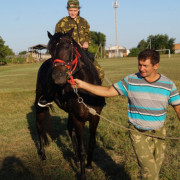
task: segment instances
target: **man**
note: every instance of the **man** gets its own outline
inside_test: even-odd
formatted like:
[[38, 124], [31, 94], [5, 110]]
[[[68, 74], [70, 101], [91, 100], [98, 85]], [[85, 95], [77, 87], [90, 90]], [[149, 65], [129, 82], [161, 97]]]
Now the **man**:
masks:
[[[99, 76], [99, 77], [102, 81], [104, 77], [104, 72], [103, 70], [98, 63], [94, 58], [94, 55], [92, 54], [88, 51], [89, 44], [91, 43], [90, 33], [89, 31], [90, 27], [88, 23], [85, 18], [80, 17], [80, 10], [79, 1], [77, 0], [68, 0], [67, 4], [67, 8], [69, 16], [67, 16], [61, 19], [56, 25], [55, 29], [55, 33], [61, 32], [62, 33], [66, 33], [73, 28], [74, 29], [73, 32], [72, 36], [75, 41], [84, 49], [85, 49], [86, 54], [89, 58], [89, 59], [93, 61], [93, 63], [96, 68], [98, 72]], [[38, 105], [42, 107], [47, 107], [52, 104], [53, 100], [52, 94], [51, 90], [44, 87], [44, 93], [39, 100]]]
[[59, 32], [66, 33], [73, 28], [74, 28], [74, 30], [72, 36], [75, 41], [79, 43], [79, 44], [82, 48], [86, 49], [88, 48], [91, 41], [90, 40], [90, 33], [89, 31], [90, 27], [86, 19], [82, 18], [80, 15], [80, 10], [79, 1], [77, 0], [69, 0], [67, 3], [67, 8], [69, 16], [67, 16], [63, 18], [56, 24], [55, 31], [57, 33]]
[[123, 95], [128, 97], [128, 120], [131, 129], [136, 131], [130, 131], [130, 136], [132, 144], [140, 166], [141, 170], [142, 179], [155, 180], [159, 179], [159, 173], [164, 157], [165, 144], [165, 140], [151, 137], [141, 134], [144, 133], [148, 133], [151, 135], [165, 137], [166, 131], [164, 126], [164, 122], [166, 117], [166, 111], [168, 104], [172, 105], [177, 114], [180, 120], [180, 97], [177, 89], [174, 83], [162, 74], [156, 73], [159, 65], [160, 57], [158, 51], [148, 49], [141, 52], [138, 57], [138, 66], [139, 72], [135, 74], [128, 75], [122, 80], [114, 84], [110, 87], [106, 87], [89, 84], [78, 79], [74, 79], [78, 88], [81, 88], [99, 96], [110, 97], [119, 95]]

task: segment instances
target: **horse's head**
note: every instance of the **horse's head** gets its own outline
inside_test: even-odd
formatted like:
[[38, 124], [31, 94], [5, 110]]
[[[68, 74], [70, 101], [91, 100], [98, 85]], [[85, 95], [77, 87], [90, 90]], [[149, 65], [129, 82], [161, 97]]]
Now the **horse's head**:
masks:
[[73, 29], [66, 33], [64, 34], [60, 33], [56, 33], [53, 35], [51, 35], [48, 31], [48, 35], [50, 39], [48, 45], [48, 49], [52, 57], [53, 63], [52, 74], [52, 78], [55, 84], [62, 85], [66, 84], [68, 79], [69, 79], [72, 72], [72, 71], [77, 64], [77, 56], [75, 52], [75, 48], [73, 44], [73, 40], [71, 36], [73, 31]]

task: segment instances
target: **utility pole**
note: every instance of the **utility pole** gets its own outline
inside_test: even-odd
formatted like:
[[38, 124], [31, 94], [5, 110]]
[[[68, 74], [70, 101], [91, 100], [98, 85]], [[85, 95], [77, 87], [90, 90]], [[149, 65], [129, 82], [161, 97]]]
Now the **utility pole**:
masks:
[[115, 0], [114, 4], [113, 5], [113, 6], [115, 10], [115, 25], [116, 39], [117, 52], [116, 56], [118, 57], [119, 56], [118, 53], [119, 55], [118, 50], [119, 52], [118, 47], [118, 33], [117, 20], [117, 8], [119, 7], [118, 2], [119, 1]]

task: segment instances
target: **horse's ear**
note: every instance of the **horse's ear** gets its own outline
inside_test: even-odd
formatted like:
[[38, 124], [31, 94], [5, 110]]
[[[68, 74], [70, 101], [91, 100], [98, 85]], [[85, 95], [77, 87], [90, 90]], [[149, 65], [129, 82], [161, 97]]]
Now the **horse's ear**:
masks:
[[49, 39], [53, 38], [52, 37], [52, 34], [48, 31], [47, 31]]
[[73, 32], [74, 28], [73, 28], [66, 33], [71, 37]]

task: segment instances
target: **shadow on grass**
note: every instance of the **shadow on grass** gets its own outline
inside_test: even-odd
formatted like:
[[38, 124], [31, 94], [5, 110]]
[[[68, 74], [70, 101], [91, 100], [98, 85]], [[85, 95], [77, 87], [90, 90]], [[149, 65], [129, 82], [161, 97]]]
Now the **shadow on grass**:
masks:
[[34, 176], [33, 173], [30, 172], [23, 164], [20, 159], [15, 157], [16, 156], [10, 156], [5, 158], [2, 164], [2, 168], [0, 170], [0, 179], [5, 180], [18, 180], [22, 179], [23, 180], [23, 179], [30, 180], [34, 180]]
[[31, 107], [32, 112], [31, 110], [31, 112], [27, 114], [28, 128], [31, 135], [32, 140], [33, 140], [37, 150], [37, 154], [39, 149], [38, 139], [38, 135], [36, 125], [36, 118], [35, 111], [35, 107], [33, 104]]
[[[69, 162], [70, 166], [72, 169], [76, 174], [76, 178], [79, 179], [80, 177], [80, 168], [79, 164], [74, 157], [74, 153], [69, 145], [64, 141], [70, 141], [70, 137], [68, 136], [67, 129], [67, 118], [62, 119], [58, 116], [51, 116], [51, 121], [55, 131], [55, 141], [58, 147], [62, 153], [64, 158], [67, 162]], [[129, 175], [125, 172], [123, 165], [117, 164], [114, 161], [105, 151], [104, 149], [97, 145], [96, 146], [94, 152], [94, 156], [93, 160], [95, 164], [94, 171], [98, 166], [104, 173], [106, 178], [115, 180], [117, 179], [130, 180], [130, 179]], [[37, 154], [39, 149], [38, 140], [38, 136], [36, 131], [35, 116], [35, 108], [36, 107], [32, 106], [32, 110], [33, 111], [28, 114], [27, 115], [27, 119], [29, 124], [29, 128], [31, 135], [32, 139], [34, 142], [37, 149]], [[89, 139], [89, 130], [86, 126], [84, 129], [84, 139], [86, 148], [87, 150], [87, 146]], [[66, 139], [62, 141], [61, 139]]]

